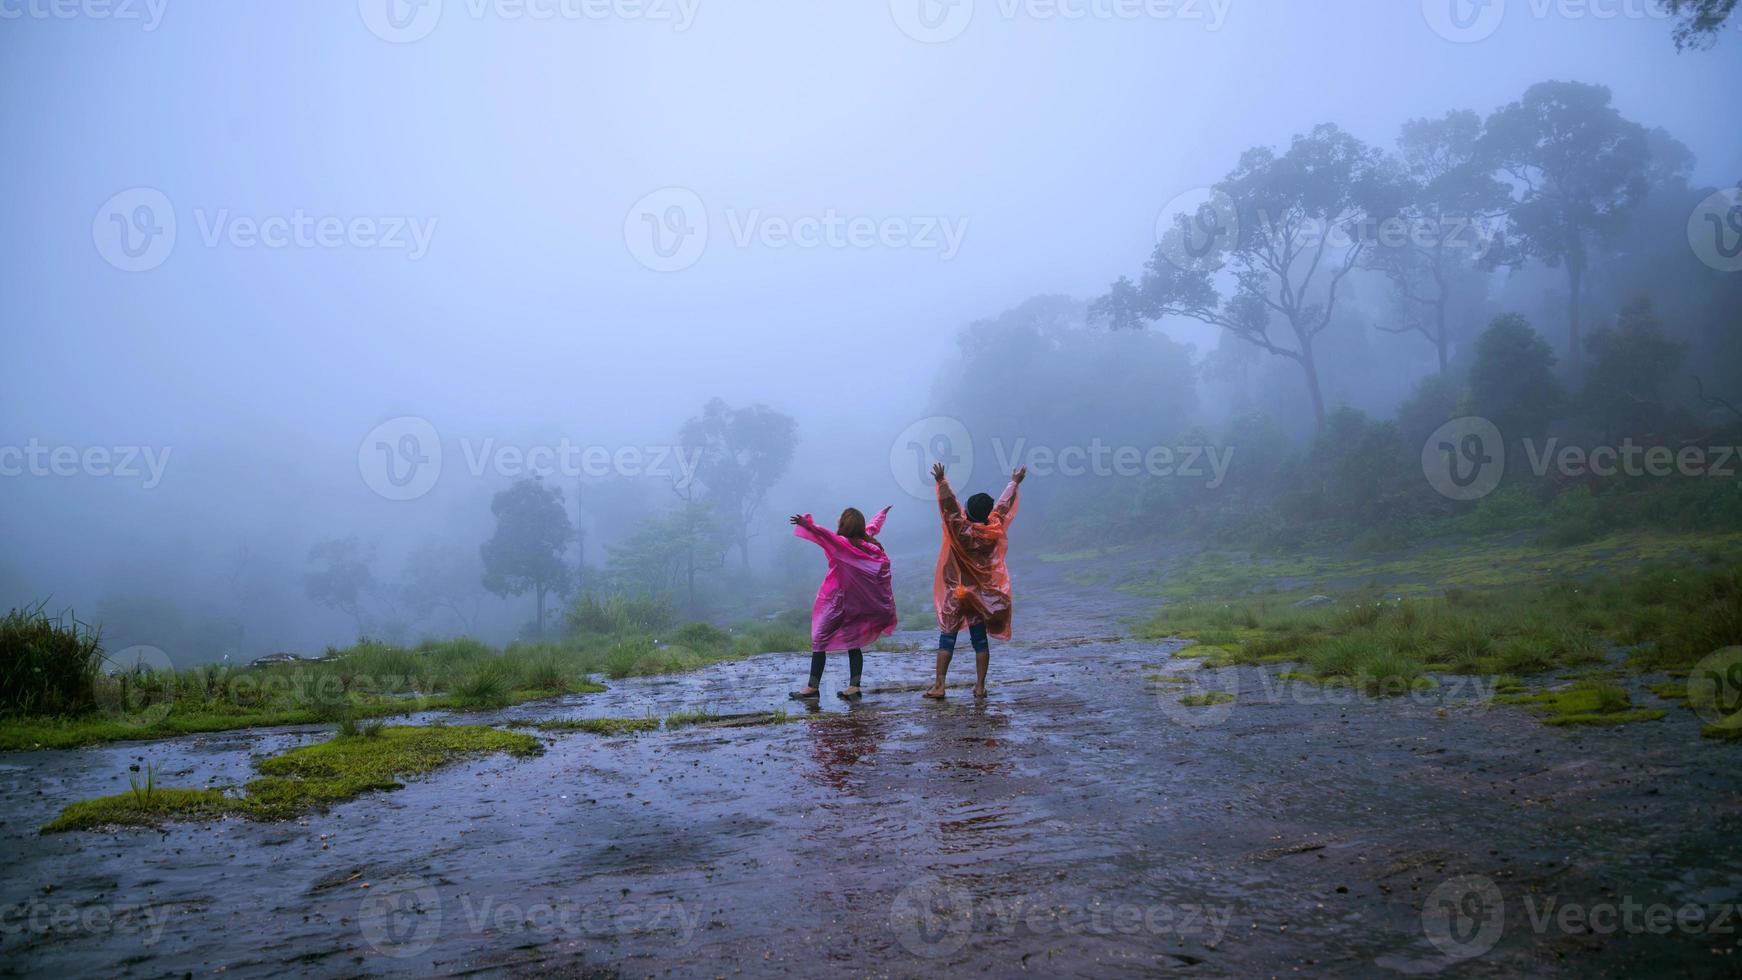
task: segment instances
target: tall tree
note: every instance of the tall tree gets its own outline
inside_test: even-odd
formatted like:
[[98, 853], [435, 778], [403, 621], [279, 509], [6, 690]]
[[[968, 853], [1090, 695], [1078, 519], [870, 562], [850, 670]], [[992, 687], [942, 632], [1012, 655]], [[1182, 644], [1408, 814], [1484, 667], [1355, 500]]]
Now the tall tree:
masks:
[[1396, 210], [1383, 218], [1385, 225], [1366, 254], [1365, 265], [1387, 275], [1405, 306], [1405, 315], [1397, 325], [1376, 324], [1377, 329], [1393, 333], [1419, 332], [1435, 347], [1441, 374], [1448, 370], [1452, 334], [1448, 311], [1459, 284], [1480, 281], [1472, 272], [1488, 248], [1494, 219], [1503, 213], [1509, 201], [1507, 189], [1484, 164], [1478, 149], [1483, 123], [1474, 111], [1453, 111], [1440, 118], [1411, 120], [1402, 126], [1395, 163]]
[[686, 501], [678, 510], [646, 519], [620, 544], [608, 547], [607, 573], [614, 586], [629, 593], [662, 595], [685, 594], [687, 617], [699, 618], [700, 608], [697, 593], [697, 574], [722, 568], [730, 544], [731, 530], [723, 526], [711, 505], [704, 501]]
[[1583, 412], [1608, 440], [1653, 434], [1667, 419], [1663, 396], [1686, 351], [1686, 345], [1670, 337], [1652, 311], [1650, 301], [1640, 298], [1626, 305], [1614, 326], [1593, 331], [1587, 342], [1592, 364], [1581, 395]]
[[[773, 484], [779, 480], [790, 464], [797, 439], [797, 423], [785, 414], [761, 404], [735, 409], [718, 397], [705, 404], [701, 415], [686, 421], [679, 436], [683, 451], [697, 454], [696, 478], [704, 485], [718, 515], [729, 523], [743, 569], [749, 569], [748, 538], [755, 518]], [[695, 495], [680, 487], [679, 496], [691, 502]]]
[[1469, 379], [1469, 410], [1491, 421], [1509, 444], [1542, 435], [1564, 403], [1565, 393], [1553, 374], [1555, 354], [1545, 340], [1520, 315], [1508, 314], [1498, 317], [1478, 339]]
[[1549, 80], [1532, 86], [1521, 99], [1496, 110], [1488, 119], [1482, 145], [1494, 164], [1517, 184], [1516, 197], [1508, 215], [1508, 258], [1516, 264], [1531, 257], [1567, 271], [1567, 352], [1571, 373], [1578, 376], [1583, 349], [1581, 304], [1594, 247], [1614, 239], [1649, 186], [1650, 154], [1647, 129], [1622, 117], [1612, 104], [1607, 86]]
[[[1161, 237], [1138, 284], [1123, 276], [1090, 309], [1116, 329], [1131, 328], [1172, 315], [1187, 317], [1222, 328], [1239, 339], [1296, 363], [1302, 372], [1316, 425], [1323, 426], [1326, 411], [1313, 341], [1333, 322], [1340, 283], [1357, 265], [1369, 242], [1361, 229], [1378, 186], [1380, 154], [1333, 124], [1322, 124], [1295, 139], [1284, 154], [1261, 146], [1244, 152], [1237, 166], [1213, 189], [1216, 195], [1193, 215], [1179, 214]], [[1225, 264], [1235, 280], [1231, 292], [1224, 296], [1214, 275]], [[1281, 320], [1284, 337], [1271, 333], [1276, 320]]]
[[1715, 44], [1719, 32], [1736, 7], [1737, 0], [1659, 0], [1661, 7], [1679, 19], [1673, 36], [1678, 50], [1708, 48]]
[[310, 549], [309, 560], [316, 567], [305, 576], [305, 592], [310, 599], [332, 607], [352, 617], [360, 635], [367, 633], [365, 599], [379, 593], [379, 587], [373, 572], [373, 564], [376, 558], [376, 546], [353, 537], [318, 542]]
[[505, 598], [533, 591], [536, 597], [537, 635], [543, 637], [547, 594], [566, 595], [572, 588], [572, 570], [564, 558], [572, 530], [559, 487], [547, 487], [536, 478], [522, 479], [494, 496], [491, 507], [497, 523], [494, 535], [479, 548], [484, 568], [481, 582], [489, 592]]
[[481, 571], [478, 556], [465, 547], [432, 538], [422, 541], [407, 557], [401, 590], [409, 607], [418, 617], [427, 617], [439, 610], [452, 617], [455, 626], [466, 634], [475, 633], [479, 601], [483, 594], [480, 588]]

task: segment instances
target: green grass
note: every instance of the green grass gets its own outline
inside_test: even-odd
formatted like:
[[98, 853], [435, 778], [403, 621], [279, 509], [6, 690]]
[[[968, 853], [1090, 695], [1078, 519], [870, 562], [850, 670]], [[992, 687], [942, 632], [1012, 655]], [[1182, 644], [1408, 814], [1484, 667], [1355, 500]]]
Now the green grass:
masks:
[[[1334, 603], [1297, 608], [1293, 593], [1167, 604], [1135, 632], [1145, 638], [1179, 637], [1193, 642], [1175, 655], [1202, 659], [1205, 667], [1249, 666], [1288, 662], [1300, 664], [1289, 676], [1354, 687], [1374, 695], [1400, 694], [1433, 685], [1428, 672], [1498, 675], [1505, 700], [1538, 708], [1550, 725], [1613, 724], [1657, 718], [1662, 713], [1625, 704], [1626, 692], [1612, 684], [1547, 694], [1525, 692], [1520, 677], [1611, 665], [1632, 670], [1681, 672], [1718, 648], [1742, 643], [1742, 553], [1731, 542], [1690, 551], [1660, 543], [1653, 549], [1635, 541], [1640, 556], [1618, 573], [1597, 575], [1584, 566], [1575, 577], [1542, 578], [1528, 565], [1507, 588], [1479, 588], [1443, 583], [1438, 595], [1376, 583], [1336, 594]], [[1686, 683], [1656, 685], [1651, 690], [1663, 697], [1684, 701]], [[1211, 563], [1206, 567], [1217, 576], [1273, 574]], [[1456, 559], [1459, 567], [1500, 561], [1501, 556], [1474, 554]]]
[[1596, 678], [1582, 678], [1565, 687], [1536, 692], [1504, 694], [1496, 698], [1498, 702], [1524, 706], [1542, 715], [1546, 724], [1558, 726], [1605, 726], [1660, 719], [1666, 714], [1663, 710], [1634, 708], [1627, 690], [1614, 684]]
[[[634, 677], [682, 671], [766, 652], [808, 650], [808, 636], [783, 616], [779, 621], [748, 624], [730, 631], [706, 624], [688, 623], [662, 634], [578, 634], [561, 642], [518, 644], [501, 651], [469, 638], [427, 642], [412, 648], [365, 641], [345, 650], [329, 649], [323, 659], [257, 667], [209, 667], [108, 677], [98, 675], [83, 688], [94, 704], [68, 710], [0, 712], [0, 751], [69, 748], [126, 740], [145, 740], [248, 728], [337, 723], [435, 710], [488, 710], [562, 695], [604, 691], [592, 677]], [[585, 618], [591, 624], [653, 616], [627, 603], [605, 604]]]
[[531, 722], [513, 722], [510, 727], [531, 727], [546, 732], [566, 732], [577, 731], [606, 736], [619, 736], [657, 730], [661, 724], [658, 718], [649, 717], [645, 718], [601, 718], [553, 719]]
[[1232, 702], [1236, 699], [1234, 694], [1223, 691], [1210, 691], [1202, 693], [1182, 696], [1179, 700], [1181, 704], [1190, 707], [1202, 707]]
[[727, 722], [745, 726], [769, 724], [779, 724], [798, 719], [803, 716], [793, 716], [782, 710], [741, 714], [722, 714], [705, 709], [676, 712], [665, 717], [665, 725], [667, 729], [675, 729], [694, 725]]
[[51, 618], [44, 611], [44, 604], [11, 610], [0, 621], [0, 714], [49, 714], [86, 711], [93, 708], [104, 658], [97, 632], [67, 612]]
[[284, 820], [355, 798], [371, 791], [401, 789], [403, 779], [423, 775], [463, 758], [496, 753], [527, 757], [543, 752], [539, 742], [530, 736], [481, 726], [382, 727], [373, 735], [342, 736], [264, 759], [257, 765], [261, 775], [238, 790], [231, 788], [190, 789], [157, 787], [74, 803], [40, 830], [45, 834], [95, 829], [107, 826], [157, 826], [169, 821], [213, 819], [233, 815], [258, 820]]

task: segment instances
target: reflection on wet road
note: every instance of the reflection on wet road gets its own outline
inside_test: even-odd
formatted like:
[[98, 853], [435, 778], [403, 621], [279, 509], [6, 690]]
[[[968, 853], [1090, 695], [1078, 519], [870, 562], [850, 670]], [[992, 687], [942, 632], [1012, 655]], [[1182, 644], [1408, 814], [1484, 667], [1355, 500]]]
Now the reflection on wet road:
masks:
[[[1691, 715], [1609, 731], [1560, 732], [1456, 690], [1383, 702], [1286, 685], [1275, 670], [1198, 671], [1165, 643], [1119, 640], [1121, 600], [1031, 579], [1015, 643], [995, 650], [991, 697], [921, 700], [929, 652], [868, 654], [867, 683], [895, 688], [850, 705], [834, 699], [831, 675], [816, 714], [783, 700], [804, 666], [799, 656], [765, 656], [688, 675], [614, 683], [610, 692], [512, 709], [472, 720], [793, 709], [793, 721], [751, 728], [689, 728], [630, 737], [554, 736], [540, 759], [482, 759], [291, 824], [223, 823], [40, 838], [33, 831], [71, 800], [124, 790], [130, 760], [159, 762], [167, 784], [200, 785], [245, 780], [253, 758], [325, 735], [317, 732], [237, 733], [89, 750], [0, 756], [7, 824], [2, 943], [7, 972], [127, 974], [586, 973], [710, 975], [941, 974], [1147, 975], [1175, 969], [1238, 976], [1294, 970], [1511, 973], [1596, 968], [1680, 974], [1730, 973], [1741, 960], [1736, 934], [1613, 934], [1537, 926], [1535, 899], [1589, 907], [1616, 900], [1720, 907], [1742, 894], [1742, 748], [1701, 742]], [[1178, 696], [1200, 684], [1238, 692], [1232, 705], [1184, 709]], [[1498, 891], [1503, 925], [1488, 943], [1493, 907], [1470, 903], [1486, 882]], [[1190, 677], [1190, 685], [1145, 679], [1159, 673]]]

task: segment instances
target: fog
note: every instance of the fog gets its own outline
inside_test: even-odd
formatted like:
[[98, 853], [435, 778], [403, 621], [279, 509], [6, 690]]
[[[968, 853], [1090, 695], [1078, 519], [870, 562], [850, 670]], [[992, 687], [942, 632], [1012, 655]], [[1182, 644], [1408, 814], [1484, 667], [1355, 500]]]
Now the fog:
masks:
[[[167, 2], [98, 8], [0, 3], [1, 112], [11, 182], [0, 204], [0, 307], [8, 354], [0, 367], [0, 523], [0, 603], [71, 608], [119, 641], [154, 644], [181, 662], [319, 649], [377, 631], [405, 640], [471, 630], [497, 643], [528, 634], [534, 598], [454, 586], [463, 614], [411, 598], [418, 571], [465, 582], [492, 527], [491, 500], [541, 461], [581, 532], [581, 590], [625, 587], [608, 556], [685, 499], [680, 432], [715, 397], [737, 410], [760, 404], [793, 420], [792, 457], [746, 520], [747, 548], [724, 542], [688, 612], [722, 622], [803, 604], [821, 565], [792, 542], [784, 516], [896, 505], [887, 532], [903, 597], [928, 576], [936, 522], [904, 440], [935, 436], [934, 415], [963, 420], [976, 452], [968, 490], [998, 491], [1010, 443], [1234, 446], [1234, 467], [1312, 438], [1315, 424], [1298, 372], [1224, 330], [1181, 315], [1118, 332], [1088, 314], [1118, 278], [1141, 276], [1169, 201], [1222, 181], [1251, 146], [1278, 148], [1323, 122], [1390, 153], [1405, 122], [1468, 109], [1483, 118], [1545, 80], [1606, 85], [1620, 116], [1678, 139], [1692, 156], [1674, 182], [1695, 200], [1742, 177], [1742, 130], [1735, 125], [1742, 42], [1733, 23], [1706, 49], [1677, 51], [1673, 21], [1645, 0], [1587, 4], [1509, 3], [1490, 37], [1450, 40], [1431, 2], [999, 5], [949, 8], [935, 30], [902, 3], [393, 4], [409, 21], [388, 21], [375, 4]], [[1384, 333], [1399, 314], [1382, 274], [1352, 274], [1322, 342], [1324, 402], [1387, 418], [1438, 367], [1420, 336]], [[1646, 212], [1616, 248], [1635, 277], [1594, 274], [1585, 306], [1594, 328], [1650, 283], [1659, 316], [1715, 309], [1734, 327], [1735, 279], [1710, 276], [1687, 251], [1688, 206]], [[1566, 279], [1559, 267], [1525, 258], [1479, 271], [1451, 358], [1495, 315], [1517, 312], [1563, 349]], [[352, 539], [373, 564], [372, 598], [355, 611], [316, 596], [313, 548]], [[1028, 516], [1038, 547], [1092, 544], [1098, 515], [1039, 474]], [[1051, 324], [1057, 349], [1019, 362], [1008, 337], [985, 325], [1040, 296], [1011, 322]], [[1687, 326], [1707, 386], [1742, 374], [1712, 330]], [[1167, 513], [1133, 489], [1114, 510], [1164, 536]], [[1233, 439], [1227, 426], [1256, 412], [1271, 420], [1274, 442]], [[407, 459], [441, 459], [429, 486], [401, 485]], [[1696, 287], [1647, 260], [1672, 251]]]

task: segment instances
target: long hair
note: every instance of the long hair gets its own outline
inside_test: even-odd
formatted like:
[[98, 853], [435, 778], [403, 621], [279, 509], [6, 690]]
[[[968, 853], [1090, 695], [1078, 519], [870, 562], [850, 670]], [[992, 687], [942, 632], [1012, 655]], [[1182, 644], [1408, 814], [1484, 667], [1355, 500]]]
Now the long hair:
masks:
[[887, 552], [876, 538], [867, 532], [866, 520], [862, 512], [856, 508], [848, 507], [841, 513], [836, 532], [865, 551], [863, 542], [868, 542], [886, 557]]

